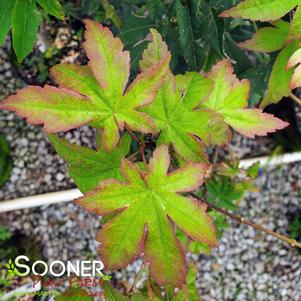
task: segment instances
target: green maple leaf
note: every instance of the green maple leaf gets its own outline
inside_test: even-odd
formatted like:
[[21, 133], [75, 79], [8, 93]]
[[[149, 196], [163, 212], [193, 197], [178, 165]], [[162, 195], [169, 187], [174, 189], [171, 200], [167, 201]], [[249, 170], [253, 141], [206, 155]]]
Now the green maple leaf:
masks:
[[288, 64], [290, 58], [300, 46], [299, 45], [299, 41], [294, 41], [282, 49], [279, 53], [275, 61], [271, 74], [269, 81], [267, 92], [260, 105], [261, 108], [263, 108], [270, 104], [274, 103], [278, 103], [283, 97], [288, 97], [291, 92], [290, 82], [292, 81], [292, 77], [294, 70], [291, 68], [287, 68]]
[[119, 143], [119, 129], [123, 129], [125, 122], [134, 130], [144, 133], [154, 132], [154, 125], [150, 117], [135, 109], [149, 103], [154, 99], [157, 90], [161, 84], [169, 68], [170, 54], [169, 52], [156, 64], [139, 74], [125, 91], [129, 76], [130, 60], [128, 51], [123, 51], [123, 46], [119, 38], [114, 38], [110, 30], [93, 21], [86, 20], [85, 42], [84, 47], [89, 60], [88, 66], [80, 66], [69, 64], [56, 65], [51, 71], [52, 76], [59, 85], [59, 88], [47, 85], [43, 88], [30, 86], [20, 91], [0, 104], [0, 108], [14, 111], [20, 116], [27, 118], [28, 122], [32, 124], [44, 124], [45, 131], [52, 133], [69, 130], [87, 124], [97, 128], [103, 129], [103, 146], [107, 149], [111, 149]]
[[[188, 72], [183, 75], [179, 75], [175, 77], [170, 72], [164, 84], [160, 88], [154, 101], [148, 106], [141, 110], [148, 114], [155, 122], [157, 129], [161, 132], [157, 142], [158, 145], [171, 143], [180, 158], [197, 162], [206, 161], [207, 157], [204, 150], [204, 145], [217, 144], [222, 144], [228, 142], [229, 133], [223, 123], [223, 118], [210, 109], [195, 109], [203, 98], [208, 95], [212, 87], [212, 81], [195, 72]], [[168, 48], [156, 31], [152, 31], [154, 43], [150, 44], [140, 62], [140, 69], [144, 70], [150, 65], [161, 60], [166, 54]]]
[[234, 202], [239, 200], [243, 197], [244, 191], [234, 183], [227, 177], [217, 177], [206, 181], [206, 187], [209, 194], [208, 200], [211, 202], [216, 202], [218, 207], [223, 207], [230, 210], [234, 210], [238, 209]]
[[98, 138], [98, 150], [95, 151], [86, 147], [79, 146], [70, 143], [64, 139], [58, 138], [57, 136], [48, 134], [48, 137], [51, 142], [60, 156], [69, 164], [68, 171], [70, 175], [74, 180], [76, 184], [83, 193], [91, 190], [97, 186], [101, 180], [112, 178], [115, 178], [121, 180], [123, 178], [120, 172], [120, 164], [121, 158], [125, 156], [130, 150], [131, 137], [127, 134], [122, 137], [118, 146], [109, 152], [103, 149], [101, 143], [101, 134]]
[[207, 160], [204, 148], [204, 142], [206, 145], [215, 144], [222, 144], [228, 141], [229, 134], [223, 122], [223, 118], [210, 109], [195, 109], [201, 99], [207, 96], [212, 86], [211, 81], [198, 74], [193, 72], [189, 72], [184, 75], [177, 76], [176, 79], [170, 74], [169, 78], [159, 90], [154, 102], [143, 110], [145, 112], [153, 118], [160, 133], [160, 135], [157, 141], [158, 145], [165, 144], [171, 144], [178, 155], [183, 159], [198, 162]]
[[253, 20], [267, 21], [271, 21], [279, 19], [285, 15], [293, 9], [299, 4], [300, 4], [300, 0], [246, 0], [241, 2], [236, 6], [232, 8], [221, 13], [220, 16], [225, 17], [238, 17]]
[[250, 87], [250, 84], [248, 80], [239, 81], [236, 77], [232, 66], [229, 60], [226, 59], [216, 64], [208, 76], [214, 83], [214, 87], [208, 98], [201, 103], [201, 107], [209, 108], [221, 114], [224, 118], [224, 122], [243, 135], [252, 138], [256, 135], [260, 136], [264, 136], [277, 130], [282, 129], [288, 125], [288, 124], [270, 114], [264, 113], [259, 109], [250, 109], [246, 108], [248, 104], [248, 99]]
[[290, 24], [282, 20], [278, 20], [270, 23], [272, 26], [260, 28], [253, 36], [251, 39], [245, 41], [237, 44], [243, 48], [251, 51], [268, 52], [272, 52], [280, 50], [284, 47], [287, 37], [289, 33]]
[[87, 210], [102, 215], [117, 212], [121, 212], [102, 227], [97, 237], [101, 244], [99, 251], [102, 259], [107, 269], [123, 268], [140, 254], [144, 252], [144, 262], [149, 263], [150, 275], [156, 280], [158, 284], [163, 286], [169, 284], [181, 287], [185, 280], [186, 269], [185, 256], [172, 228], [170, 219], [192, 239], [203, 242], [210, 246], [217, 246], [217, 241], [212, 220], [206, 212], [206, 206], [193, 199], [182, 196], [178, 193], [193, 191], [202, 183], [208, 165], [202, 163], [196, 164], [190, 163], [183, 167], [168, 174], [170, 160], [167, 145], [161, 145], [154, 153], [150, 165], [150, 172], [143, 172], [136, 166], [128, 160], [122, 160], [121, 169], [127, 182], [121, 182], [114, 180], [103, 181], [100, 187], [77, 200], [77, 204], [82, 206]]
[[[251, 39], [238, 44], [243, 48], [253, 51], [273, 52], [281, 50], [277, 57], [273, 67], [269, 82], [267, 91], [259, 107], [263, 108], [268, 105], [273, 103], [277, 103], [284, 97], [288, 97], [296, 80], [300, 69], [299, 68], [292, 79], [293, 70], [287, 68], [288, 61], [290, 57], [298, 48], [301, 36], [301, 15], [300, 0], [292, 0], [288, 1], [276, 0], [245, 0], [233, 8], [222, 13], [221, 16], [226, 17], [240, 17], [253, 20], [268, 21], [276, 20], [270, 23], [274, 26], [260, 28]], [[279, 19], [298, 6], [292, 21], [289, 23]]]

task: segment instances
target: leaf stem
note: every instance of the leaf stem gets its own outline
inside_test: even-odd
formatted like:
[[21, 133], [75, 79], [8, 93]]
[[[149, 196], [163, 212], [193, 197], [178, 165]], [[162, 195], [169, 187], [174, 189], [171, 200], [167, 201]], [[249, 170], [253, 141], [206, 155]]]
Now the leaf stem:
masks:
[[301, 106], [301, 99], [292, 93], [290, 93], [290, 97], [294, 102], [300, 106]]
[[139, 149], [141, 157], [143, 161], [145, 168], [147, 168], [147, 164], [144, 152], [145, 148], [145, 144], [130, 128], [125, 122], [124, 125], [124, 126], [126, 130], [130, 135], [135, 142], [139, 145]]
[[124, 123], [124, 127], [126, 130], [130, 135], [136, 143], [140, 145], [141, 143], [141, 141], [139, 137], [137, 136], [136, 135], [130, 128], [127, 123]]
[[192, 193], [191, 195], [195, 198], [199, 200], [201, 202], [206, 203], [208, 207], [213, 209], [226, 216], [242, 224], [248, 225], [248, 226], [252, 227], [257, 230], [273, 236], [289, 244], [293, 247], [301, 248], [301, 243], [296, 241], [295, 239], [292, 239], [273, 231], [264, 227], [264, 226], [256, 224], [243, 217], [240, 216], [232, 213], [222, 208], [217, 207], [215, 204], [209, 202], [204, 200], [200, 200], [196, 195]]
[[127, 291], [127, 296], [131, 294], [134, 290], [138, 282], [141, 277], [144, 270], [144, 263], [142, 263], [140, 267], [138, 272], [137, 273], [135, 278], [128, 292]]

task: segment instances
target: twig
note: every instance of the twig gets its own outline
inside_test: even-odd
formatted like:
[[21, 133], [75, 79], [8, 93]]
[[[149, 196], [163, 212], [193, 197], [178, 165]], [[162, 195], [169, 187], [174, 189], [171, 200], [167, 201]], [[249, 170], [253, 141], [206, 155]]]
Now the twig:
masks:
[[142, 263], [139, 269], [138, 273], [137, 273], [132, 285], [131, 286], [128, 292], [127, 291], [127, 295], [130, 295], [132, 293], [136, 286], [138, 282], [142, 275], [144, 268], [144, 263]]
[[301, 243], [298, 242], [294, 239], [289, 238], [285, 236], [273, 231], [266, 228], [261, 225], [256, 224], [243, 217], [237, 215], [227, 211], [227, 210], [218, 207], [214, 204], [204, 200], [200, 200], [197, 195], [196, 195], [192, 193], [191, 195], [195, 198], [199, 200], [201, 202], [205, 203], [211, 208], [232, 219], [238, 222], [252, 227], [257, 230], [273, 236], [281, 240], [286, 242], [292, 246], [292, 247], [296, 247], [301, 248]]
[[127, 131], [133, 139], [139, 146], [139, 148], [140, 154], [144, 164], [145, 168], [147, 167], [147, 164], [144, 152], [145, 148], [145, 143], [137, 136], [135, 134], [125, 122], [124, 126]]
[[136, 143], [140, 145], [142, 143], [139, 137], [138, 138], [135, 134], [130, 128], [127, 124], [128, 123], [124, 123], [124, 126], [126, 130], [130, 135]]
[[290, 96], [292, 100], [300, 106], [301, 106], [301, 99], [297, 97], [297, 96], [292, 93], [290, 93]]

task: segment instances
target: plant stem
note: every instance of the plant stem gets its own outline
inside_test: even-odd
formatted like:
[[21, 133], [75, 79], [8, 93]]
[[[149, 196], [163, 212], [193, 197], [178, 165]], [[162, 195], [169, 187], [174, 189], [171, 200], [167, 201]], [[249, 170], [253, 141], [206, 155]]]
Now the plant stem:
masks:
[[124, 126], [127, 131], [135, 142], [139, 145], [139, 149], [141, 157], [143, 161], [146, 170], [147, 167], [147, 164], [144, 152], [145, 148], [145, 145], [143, 141], [137, 136], [135, 134], [125, 122]]
[[136, 143], [140, 145], [141, 143], [141, 142], [140, 138], [135, 135], [135, 134], [125, 122], [124, 125], [124, 126], [126, 130], [130, 135]]
[[144, 268], [144, 263], [142, 263], [139, 269], [138, 273], [137, 273], [132, 285], [131, 286], [128, 292], [127, 291], [127, 295], [130, 295], [132, 293], [136, 286], [138, 282], [142, 275]]
[[292, 93], [290, 93], [290, 96], [292, 100], [300, 106], [301, 106], [301, 99]]
[[261, 225], [256, 224], [243, 217], [237, 215], [227, 211], [227, 210], [218, 207], [214, 204], [204, 200], [200, 200], [196, 195], [192, 193], [191, 195], [195, 198], [199, 200], [201, 202], [206, 203], [208, 207], [213, 209], [226, 216], [242, 224], [244, 224], [252, 227], [257, 230], [273, 236], [281, 240], [286, 242], [292, 246], [292, 247], [296, 247], [301, 248], [301, 243], [298, 242], [294, 239], [289, 238], [285, 236], [273, 231], [266, 228]]

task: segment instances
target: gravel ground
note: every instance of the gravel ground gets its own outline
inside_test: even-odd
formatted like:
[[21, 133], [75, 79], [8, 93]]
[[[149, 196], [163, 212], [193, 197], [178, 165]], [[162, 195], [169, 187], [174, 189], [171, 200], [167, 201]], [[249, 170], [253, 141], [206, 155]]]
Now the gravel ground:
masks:
[[[264, 301], [268, 300], [301, 301], [301, 274], [300, 265], [301, 255], [297, 253], [296, 249], [291, 248], [286, 244], [272, 237], [257, 232], [251, 228], [244, 225], [238, 225], [233, 222], [231, 227], [225, 231], [224, 235], [220, 242], [219, 248], [214, 251], [211, 257], [202, 257], [198, 260], [199, 276], [198, 282], [203, 301], [220, 300], [235, 300], [239, 301], [250, 300]], [[287, 235], [288, 223], [287, 217], [301, 209], [300, 198], [301, 178], [300, 180], [301, 164], [295, 164], [285, 165], [271, 171], [265, 171], [255, 182], [261, 192], [249, 194], [241, 204], [239, 214], [280, 233]]]
[[[198, 284], [202, 300], [237, 300], [241, 301], [248, 300], [272, 301], [286, 300], [301, 301], [301, 271], [299, 267], [300, 257], [295, 250], [269, 236], [264, 236], [245, 226], [234, 224], [225, 233], [218, 248], [208, 257], [201, 256], [196, 259], [199, 271]], [[0, 223], [7, 223], [12, 231], [20, 231], [41, 244], [42, 253], [46, 260], [51, 261], [55, 259], [68, 260], [95, 257], [97, 244], [94, 239], [100, 224], [99, 218], [88, 214], [71, 203], [68, 203], [0, 214]], [[14, 164], [12, 176], [0, 193], [0, 200], [67, 189], [75, 186], [66, 171], [65, 163], [55, 153], [40, 128], [30, 126], [12, 113], [0, 112], [0, 133], [4, 134], [11, 145]], [[287, 235], [287, 215], [300, 209], [298, 192], [301, 186], [300, 174], [301, 164], [283, 166], [262, 174], [256, 181], [261, 192], [249, 194], [241, 204], [240, 213], [256, 222], [260, 223]], [[236, 135], [229, 150], [241, 157], [262, 155], [270, 152], [273, 146], [269, 139], [261, 139], [260, 143]], [[9, 63], [0, 64], [0, 99], [14, 92], [16, 88], [24, 86], [22, 82], [16, 79]], [[93, 147], [95, 132], [86, 126], [78, 130], [68, 132], [65, 137], [72, 142]], [[128, 277], [140, 267], [138, 261], [125, 271], [116, 273], [116, 278]], [[6, 61], [5, 53], [0, 51], [2, 61]]]

